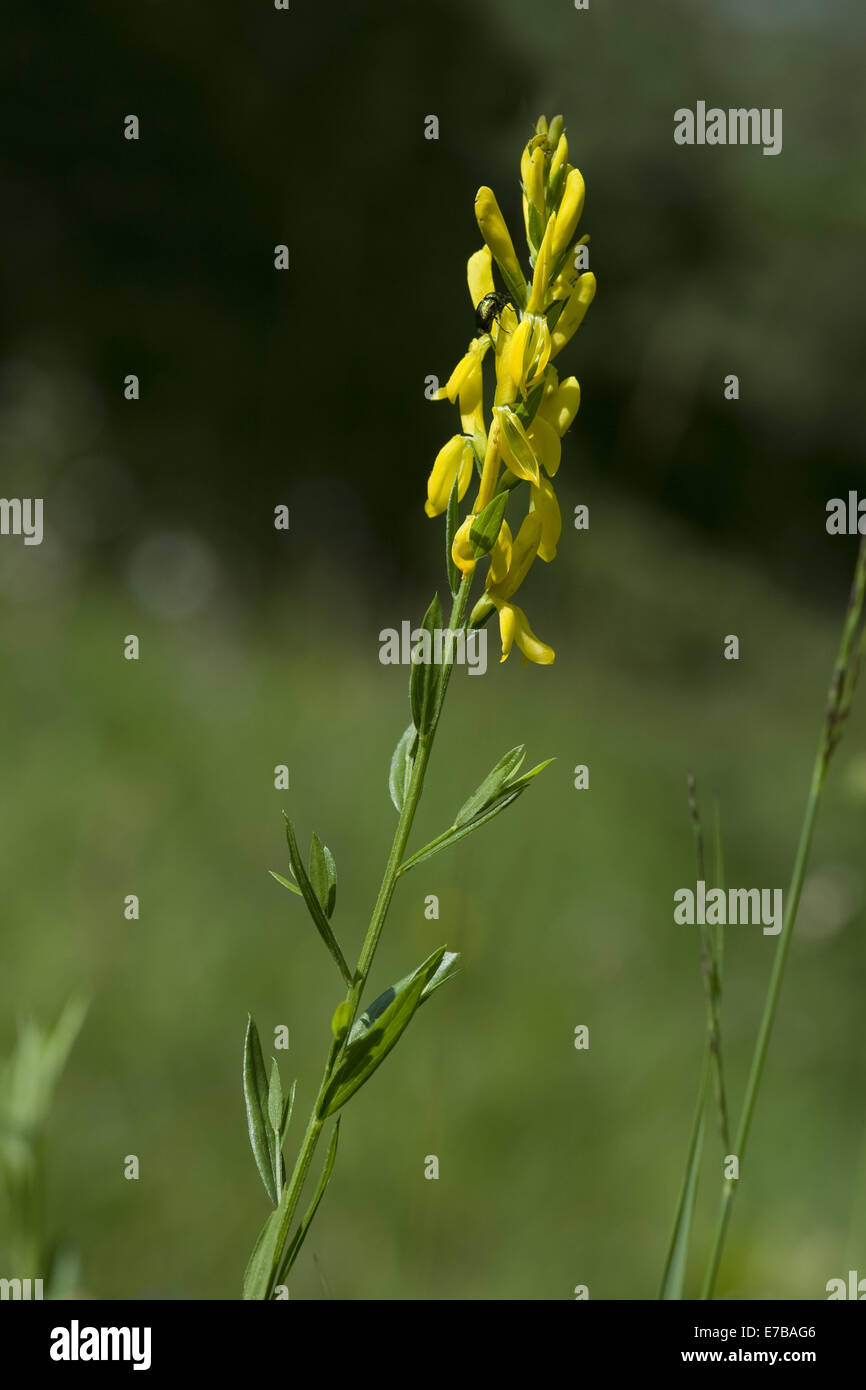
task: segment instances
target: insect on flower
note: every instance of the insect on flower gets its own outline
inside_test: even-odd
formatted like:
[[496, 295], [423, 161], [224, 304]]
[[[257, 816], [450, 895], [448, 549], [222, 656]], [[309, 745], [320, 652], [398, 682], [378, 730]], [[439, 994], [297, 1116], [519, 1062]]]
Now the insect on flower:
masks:
[[493, 291], [484, 295], [477, 305], [475, 311], [476, 325], [480, 333], [489, 333], [493, 323], [499, 321], [499, 317], [508, 304], [515, 308], [513, 298], [508, 294], [503, 292]]

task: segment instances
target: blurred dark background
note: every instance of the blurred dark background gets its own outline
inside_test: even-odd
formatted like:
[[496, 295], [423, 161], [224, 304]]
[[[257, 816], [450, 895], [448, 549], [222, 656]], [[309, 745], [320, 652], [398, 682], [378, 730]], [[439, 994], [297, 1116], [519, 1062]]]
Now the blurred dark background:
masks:
[[[45, 497], [45, 544], [0, 546], [4, 650], [2, 1046], [11, 1048], [17, 1011], [52, 1018], [72, 991], [94, 998], [59, 1094], [52, 1169], [54, 1219], [81, 1252], [84, 1287], [96, 1296], [233, 1296], [264, 1211], [240, 1112], [239, 1051], [248, 1007], [264, 1031], [290, 1021], [304, 1113], [338, 986], [306, 924], [264, 870], [285, 867], [273, 765], [290, 764], [292, 813], [337, 853], [347, 953], [356, 950], [391, 832], [386, 763], [407, 716], [403, 674], [378, 665], [378, 629], [420, 614], [442, 577], [442, 525], [423, 516], [426, 475], [457, 414], [423, 398], [427, 374], [445, 379], [474, 332], [464, 262], [480, 243], [472, 203], [479, 183], [493, 186], [519, 243], [518, 157], [539, 113], [564, 113], [573, 161], [584, 171], [597, 299], [562, 363], [584, 387], [558, 482], [566, 523], [558, 561], [527, 584], [526, 611], [559, 656], [551, 671], [493, 670], [481, 681], [458, 677], [422, 822], [432, 836], [507, 746], [560, 759], [516, 809], [405, 892], [378, 968], [382, 988], [443, 941], [463, 950], [466, 968], [349, 1115], [343, 1152], [292, 1297], [565, 1297], [581, 1281], [598, 1297], [651, 1297], [661, 1272], [697, 1080], [703, 1023], [696, 941], [671, 926], [671, 892], [694, 877], [684, 773], [721, 797], [731, 882], [786, 885], [856, 543], [825, 534], [826, 500], [866, 486], [864, 461], [864, 7], [793, 0], [623, 0], [576, 12], [567, 0], [321, 6], [83, 1], [72, 8], [32, 2], [5, 15], [0, 88], [0, 461], [3, 495]], [[862, 717], [848, 732], [829, 795], [722, 1292], [747, 1297], [822, 1297], [826, 1280], [866, 1260], [862, 1026], [866, 748]], [[697, 103], [784, 108], [784, 151], [675, 146], [673, 111]], [[770, 963], [771, 939], [745, 932], [731, 948], [726, 1012], [736, 1110]], [[446, 1182], [419, 1183], [423, 1154], [441, 1151]], [[569, 1048], [577, 1022], [595, 1030], [587, 1060]], [[139, 667], [120, 659], [125, 633], [141, 635]], [[140, 891], [143, 919], [129, 925], [117, 904]], [[142, 1182], [122, 1181], [125, 1153], [142, 1154]], [[571, 767], [589, 763], [592, 791], [573, 792]], [[740, 663], [720, 659], [726, 633], [741, 635]], [[590, 505], [589, 532], [567, 526], [576, 503]], [[442, 895], [442, 922], [423, 919], [427, 892]], [[291, 531], [273, 531], [275, 504], [290, 506]], [[141, 401], [123, 400], [126, 374], [141, 377]], [[273, 270], [275, 244], [290, 246], [291, 270]], [[141, 118], [139, 142], [122, 138], [127, 114]], [[726, 374], [739, 375], [740, 401], [723, 399]], [[717, 1197], [707, 1179], [701, 1242]], [[440, 140], [423, 139], [429, 113], [439, 116]]]

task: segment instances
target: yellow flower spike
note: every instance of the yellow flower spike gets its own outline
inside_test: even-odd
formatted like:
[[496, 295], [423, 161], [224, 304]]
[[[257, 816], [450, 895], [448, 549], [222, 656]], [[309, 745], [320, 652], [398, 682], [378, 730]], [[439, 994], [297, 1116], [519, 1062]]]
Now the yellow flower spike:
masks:
[[533, 152], [529, 162], [528, 177], [524, 180], [528, 199], [543, 218], [545, 208], [544, 175], [545, 152], [539, 145]]
[[434, 517], [441, 514], [446, 510], [455, 477], [458, 477], [458, 496], [462, 499], [468, 489], [473, 470], [474, 454], [470, 443], [462, 435], [454, 435], [439, 451], [428, 479], [428, 499], [424, 506], [427, 516]]
[[596, 276], [591, 272], [585, 272], [579, 279], [559, 318], [551, 336], [551, 357], [555, 357], [567, 343], [576, 331], [583, 319], [595, 295], [596, 289]]
[[503, 520], [499, 534], [489, 554], [490, 564], [486, 580], [486, 587], [489, 588], [504, 582], [511, 564], [513, 548], [513, 537], [507, 522]]
[[554, 260], [569, 247], [575, 232], [583, 210], [585, 195], [585, 186], [583, 178], [579, 170], [573, 168], [568, 175], [559, 209], [556, 215], [556, 228], [553, 240], [552, 255]]
[[555, 558], [559, 539], [561, 535], [562, 523], [560, 508], [552, 485], [548, 479], [542, 476], [537, 487], [532, 486], [530, 490], [530, 505], [533, 513], [537, 513], [541, 520], [542, 530], [537, 552], [539, 559], [548, 563]]
[[495, 288], [492, 273], [492, 260], [490, 248], [486, 245], [470, 256], [467, 266], [467, 281], [473, 309], [479, 304], [486, 294], [494, 292]]
[[546, 390], [538, 409], [533, 427], [540, 418], [548, 422], [554, 429], [559, 437], [563, 436], [570, 427], [579, 409], [581, 398], [581, 389], [577, 378], [572, 376], [563, 380], [549, 392]]
[[541, 415], [539, 410], [528, 429], [527, 436], [534, 454], [549, 477], [555, 476], [560, 466], [562, 449], [560, 436], [550, 421]]
[[525, 286], [525, 279], [515, 252], [511, 237], [495, 196], [490, 187], [482, 186], [478, 191], [475, 201], [475, 213], [479, 228], [485, 241], [501, 270], [509, 289], [522, 304], [525, 298], [525, 288], [521, 291], [521, 286]]
[[460, 570], [464, 577], [473, 573], [477, 564], [470, 536], [471, 528], [475, 521], [477, 513], [470, 513], [464, 520], [455, 534], [452, 544], [452, 559], [456, 567]]

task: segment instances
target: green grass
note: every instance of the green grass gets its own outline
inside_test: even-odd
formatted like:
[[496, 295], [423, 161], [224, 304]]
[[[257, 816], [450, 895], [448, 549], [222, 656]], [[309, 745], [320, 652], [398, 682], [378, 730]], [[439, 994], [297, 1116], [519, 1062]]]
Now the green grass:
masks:
[[[696, 930], [673, 925], [673, 891], [695, 880], [684, 778], [693, 767], [702, 797], [720, 791], [729, 883], [786, 888], [845, 597], [828, 610], [789, 595], [670, 524], [598, 497], [589, 534], [564, 537], [557, 566], [534, 575], [524, 602], [534, 629], [559, 652], [551, 670], [492, 665], [483, 679], [455, 674], [412, 844], [434, 836], [505, 749], [525, 741], [530, 764], [553, 754], [558, 759], [504, 817], [401, 880], [372, 976], [374, 994], [443, 943], [462, 952], [462, 973], [440, 993], [347, 1113], [332, 1184], [291, 1280], [292, 1297], [385, 1298], [567, 1298], [579, 1282], [596, 1298], [655, 1297], [682, 1173], [705, 1027]], [[305, 847], [314, 828], [335, 852], [340, 879], [334, 927], [348, 957], [356, 956], [395, 825], [387, 790], [388, 757], [408, 718], [405, 671], [378, 665], [378, 629], [422, 612], [429, 594], [388, 612], [333, 581], [315, 608], [313, 575], [256, 619], [163, 624], [134, 609], [123, 592], [95, 589], [6, 611], [1, 710], [4, 772], [0, 834], [5, 966], [0, 985], [5, 1052], [20, 1009], [52, 1018], [70, 992], [91, 994], [92, 1008], [60, 1088], [52, 1128], [51, 1204], [58, 1228], [80, 1246], [87, 1290], [98, 1297], [238, 1297], [243, 1266], [267, 1208], [245, 1134], [240, 1072], [246, 1011], [255, 1013], [267, 1057], [274, 1024], [292, 1029], [283, 1081], [299, 1076], [294, 1141], [314, 1095], [342, 982], [297, 900], [266, 874], [287, 867], [280, 809], [289, 808]], [[855, 1191], [862, 1144], [863, 835], [866, 798], [864, 721], [857, 707], [828, 782], [811, 866], [841, 886], [835, 916], [824, 894], [798, 928], [720, 1282], [719, 1296], [816, 1298], [864, 1247], [863, 1196]], [[730, 929], [723, 1020], [731, 1108], [737, 1113], [775, 943], [755, 928]], [[705, 1251], [719, 1189], [705, 1180], [698, 1195], [697, 1241]], [[122, 637], [141, 636], [141, 662], [122, 661]], [[741, 661], [722, 660], [722, 637], [740, 635]], [[124, 921], [123, 896], [141, 895], [141, 921]], [[574, 764], [590, 765], [590, 791], [572, 790]], [[290, 765], [291, 792], [273, 790], [272, 768]], [[577, 1023], [590, 1025], [590, 1051], [572, 1048]], [[423, 1180], [424, 1156], [440, 1157], [440, 1181]], [[127, 1153], [141, 1160], [138, 1183], [122, 1178]], [[440, 921], [425, 920], [424, 897], [439, 896]], [[721, 1165], [718, 1137], [708, 1127], [706, 1156]]]

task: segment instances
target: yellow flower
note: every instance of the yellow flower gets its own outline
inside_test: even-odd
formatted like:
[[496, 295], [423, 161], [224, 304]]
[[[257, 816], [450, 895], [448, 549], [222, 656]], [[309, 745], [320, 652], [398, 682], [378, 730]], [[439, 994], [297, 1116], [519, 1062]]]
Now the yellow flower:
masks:
[[506, 561], [504, 575], [501, 562], [495, 575], [493, 562], [486, 579], [486, 594], [498, 612], [502, 650], [501, 662], [506, 660], [515, 641], [524, 656], [524, 664], [528, 661], [544, 665], [553, 663], [556, 653], [534, 634], [522, 609], [509, 601], [523, 582], [539, 550], [543, 535], [543, 522], [538, 512], [531, 511], [524, 519], [517, 536], [512, 542], [510, 530], [504, 539], [500, 536]]
[[463, 499], [472, 478], [474, 454], [471, 444], [461, 435], [455, 435], [439, 451], [428, 479], [428, 499], [425, 505], [426, 515], [433, 517], [442, 513], [446, 510], [454, 480], [458, 477], [458, 498]]
[[494, 194], [489, 187], [484, 186], [478, 190], [475, 201], [475, 212], [479, 228], [485, 241], [506, 279], [524, 283], [524, 277], [506, 224]]
[[576, 331], [583, 319], [594, 297], [596, 289], [596, 278], [592, 272], [584, 272], [577, 281], [575, 287], [565, 305], [551, 335], [551, 357], [555, 357], [567, 343]]
[[492, 261], [490, 248], [486, 245], [470, 256], [467, 266], [467, 279], [472, 305], [475, 309], [486, 294], [494, 292], [495, 288], [492, 273]]
[[556, 215], [556, 225], [553, 237], [552, 256], [554, 260], [569, 247], [582, 213], [585, 199], [585, 186], [583, 178], [579, 170], [573, 169], [568, 173], [561, 203]]
[[525, 399], [528, 391], [533, 387], [544, 372], [551, 354], [551, 335], [544, 314], [531, 314], [527, 312], [511, 335], [509, 345], [505, 350], [507, 357], [504, 366], [509, 380], [513, 385], [515, 394], [519, 394]]
[[530, 487], [530, 501], [531, 513], [537, 514], [541, 520], [542, 530], [537, 552], [539, 558], [548, 563], [555, 558], [562, 528], [561, 513], [553, 486], [547, 477], [541, 476], [538, 485]]

